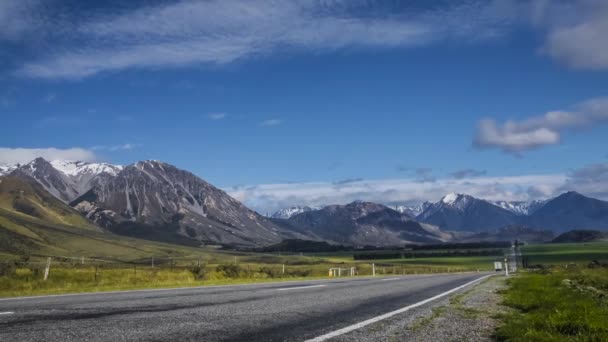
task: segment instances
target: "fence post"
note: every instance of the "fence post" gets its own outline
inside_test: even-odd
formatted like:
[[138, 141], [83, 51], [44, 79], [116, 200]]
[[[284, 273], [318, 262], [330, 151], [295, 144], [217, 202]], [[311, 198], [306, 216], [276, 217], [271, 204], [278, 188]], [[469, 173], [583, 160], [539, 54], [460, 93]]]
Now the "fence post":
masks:
[[282, 274], [285, 274], [285, 264], [283, 264], [282, 267]]
[[81, 258], [81, 264], [84, 265], [85, 263], [85, 258], [83, 255]]
[[154, 257], [152, 257], [151, 262], [151, 267], [154, 268]]
[[375, 276], [375, 263], [372, 263], [372, 276]]
[[45, 266], [44, 281], [46, 281], [47, 280], [49, 275], [51, 263], [51, 259], [49, 256], [47, 259], [46, 268]]

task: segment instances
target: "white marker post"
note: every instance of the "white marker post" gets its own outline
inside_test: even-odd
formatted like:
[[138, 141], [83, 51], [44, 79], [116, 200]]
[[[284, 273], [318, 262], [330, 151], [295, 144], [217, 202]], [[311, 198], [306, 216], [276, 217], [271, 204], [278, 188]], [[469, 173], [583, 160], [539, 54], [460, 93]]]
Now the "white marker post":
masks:
[[45, 266], [44, 281], [46, 281], [47, 280], [49, 275], [51, 263], [51, 259], [49, 256], [47, 259], [46, 268]]
[[509, 274], [509, 272], [508, 267], [509, 269], [508, 262], [507, 258], [504, 259], [505, 270], [505, 274], [508, 278]]
[[375, 265], [376, 264], [372, 263], [372, 276], [375, 276]]

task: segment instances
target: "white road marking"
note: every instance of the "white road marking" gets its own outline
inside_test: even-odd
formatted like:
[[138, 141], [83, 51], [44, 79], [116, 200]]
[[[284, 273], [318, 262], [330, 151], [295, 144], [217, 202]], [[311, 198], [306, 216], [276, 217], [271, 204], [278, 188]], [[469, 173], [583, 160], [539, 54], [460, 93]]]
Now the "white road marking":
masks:
[[10, 315], [14, 314], [14, 312], [0, 312], [0, 315]]
[[320, 287], [324, 287], [327, 285], [313, 285], [309, 286], [303, 286], [295, 287], [285, 288], [275, 289], [278, 291], [286, 291], [299, 289], [316, 288]]
[[372, 318], [338, 330], [329, 333], [306, 341], [307, 342], [321, 342], [348, 333], [366, 326], [391, 317], [405, 312], [450, 294], [493, 275], [486, 275], [470, 282], [435, 296], [422, 301], [397, 310]]
[[381, 281], [384, 281], [397, 280], [401, 278], [384, 278], [386, 279], [381, 279]]

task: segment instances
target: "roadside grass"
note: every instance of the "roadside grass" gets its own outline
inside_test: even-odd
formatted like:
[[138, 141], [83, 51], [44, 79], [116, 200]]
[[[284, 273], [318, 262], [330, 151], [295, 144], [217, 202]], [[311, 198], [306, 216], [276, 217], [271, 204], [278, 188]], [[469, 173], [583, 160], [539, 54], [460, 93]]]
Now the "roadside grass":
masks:
[[608, 341], [608, 272], [608, 268], [556, 267], [550, 270], [523, 273], [519, 276], [509, 279], [509, 287], [504, 293], [504, 305], [516, 309], [502, 317], [504, 324], [498, 329], [495, 337], [500, 341]]
[[[195, 262], [187, 265], [183, 261], [181, 265], [165, 264], [155, 266], [130, 264], [111, 264], [85, 265], [64, 263], [52, 264], [48, 280], [43, 280], [44, 268], [43, 263], [18, 264], [11, 269], [0, 271], [0, 293], [0, 297], [28, 296], [35, 295], [125, 290], [238, 284], [295, 280], [329, 279], [328, 270], [333, 267], [339, 267], [343, 269], [342, 277], [347, 277], [350, 267], [356, 267], [358, 276], [372, 276], [372, 264], [354, 264], [306, 263], [285, 264], [285, 272], [282, 264], [238, 263], [240, 264], [203, 264], [199, 267]], [[385, 265], [376, 267], [376, 277], [404, 275], [458, 272], [465, 271], [454, 267], [414, 267]]]

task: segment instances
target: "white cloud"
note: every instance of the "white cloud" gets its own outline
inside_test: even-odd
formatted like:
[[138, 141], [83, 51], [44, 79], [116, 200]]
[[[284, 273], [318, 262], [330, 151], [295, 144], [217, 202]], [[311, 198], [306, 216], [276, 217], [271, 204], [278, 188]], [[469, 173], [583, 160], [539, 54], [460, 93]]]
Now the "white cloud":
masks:
[[509, 120], [502, 124], [498, 124], [494, 119], [484, 119], [479, 122], [475, 139], [474, 145], [481, 148], [498, 148], [504, 151], [516, 153], [545, 146], [558, 144], [561, 140], [564, 131], [580, 128], [592, 127], [608, 121], [608, 97], [589, 100], [578, 105], [570, 111], [552, 111], [540, 116], [518, 121]]
[[261, 212], [273, 211], [282, 208], [294, 205], [313, 205], [343, 204], [358, 200], [362, 200], [382, 203], [436, 201], [449, 192], [464, 193], [490, 200], [527, 200], [539, 197], [545, 198], [555, 195], [557, 190], [561, 188], [567, 179], [565, 175], [527, 175], [525, 176], [499, 177], [481, 177], [457, 179], [438, 179], [433, 182], [421, 182], [416, 179], [358, 180], [343, 183], [337, 188], [333, 182], [266, 184], [251, 186], [241, 186], [226, 190], [229, 194], [253, 208]]
[[573, 67], [588, 69], [608, 69], [608, 41], [606, 37], [608, 33], [608, 2], [603, 0], [586, 0], [557, 3], [552, 10], [553, 14], [546, 18], [549, 27], [543, 51], [549, 55]]
[[212, 120], [221, 120], [226, 118], [228, 114], [219, 112], [217, 113], [212, 113], [208, 114], [208, 118]]
[[39, 157], [49, 160], [61, 159], [79, 161], [93, 161], [97, 160], [97, 157], [93, 151], [81, 148], [70, 148], [66, 149], [48, 148], [0, 148], [0, 165], [4, 165], [25, 164]]
[[279, 119], [267, 119], [269, 120], [265, 120], [259, 123], [259, 126], [266, 127], [277, 126], [282, 124], [283, 122], [283, 120]]

